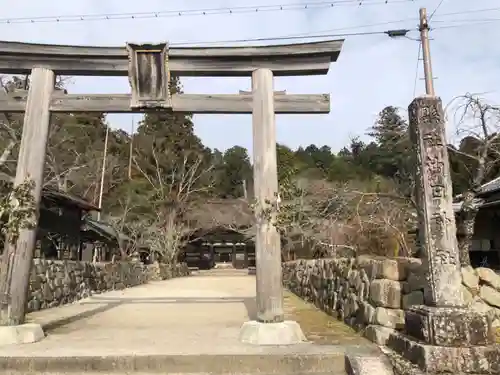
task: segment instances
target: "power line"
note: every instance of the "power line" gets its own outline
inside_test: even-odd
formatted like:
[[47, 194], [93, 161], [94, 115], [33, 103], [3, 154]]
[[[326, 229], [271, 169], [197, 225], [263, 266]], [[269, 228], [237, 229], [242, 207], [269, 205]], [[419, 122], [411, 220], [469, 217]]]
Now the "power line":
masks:
[[343, 27], [330, 29], [320, 31], [306, 32], [308, 33], [292, 34], [297, 36], [304, 35], [308, 35], [322, 33], [330, 33], [338, 31], [346, 30], [350, 30], [363, 28], [367, 28], [377, 26], [381, 26], [400, 23], [405, 22], [414, 21], [418, 21], [418, 18], [414, 17], [410, 17], [412, 18], [407, 18], [403, 19], [387, 21], [368, 24], [364, 24], [360, 25]]
[[415, 0], [332, 0], [328, 1], [320, 1], [305, 3], [301, 3], [278, 5], [262, 5], [238, 7], [228, 7], [186, 10], [174, 10], [149, 12], [120, 13], [72, 15], [29, 17], [0, 18], [0, 23], [7, 24], [32, 23], [47, 23], [70, 22], [95, 21], [111, 20], [138, 19], [175, 17], [203, 16], [220, 15], [228, 15], [250, 13], [256, 13], [299, 10], [304, 11], [338, 7], [339, 6], [357, 6], [384, 5], [390, 5], [398, 3], [404, 3], [415, 2]]
[[500, 11], [500, 7], [495, 7], [493, 8], [488, 8], [474, 9], [470, 10], [453, 12], [445, 13], [440, 14], [440, 17], [445, 17], [457, 15], [469, 14], [486, 12], [499, 11]]
[[[381, 26], [417, 20], [414, 16], [413, 18], [409, 18], [375, 23], [352, 26], [302, 33], [297, 33], [285, 35], [281, 35], [272, 37], [252, 38], [227, 40], [211, 41], [183, 42], [171, 43], [174, 46], [208, 45], [214, 44], [233, 43], [255, 42], [264, 41], [273, 41], [301, 39], [311, 39], [328, 38], [352, 36], [379, 35], [385, 34], [391, 36], [391, 30], [381, 30], [369, 32], [343, 33], [338, 33], [339, 31], [366, 28], [377, 26]], [[412, 30], [402, 29], [397, 31], [400, 33], [404, 31], [404, 35]], [[415, 26], [414, 30], [418, 30]], [[413, 40], [415, 39], [407, 38]]]
[[444, 1], [445, 0], [441, 0], [435, 9], [431, 14], [429, 17], [429, 22], [430, 22], [435, 14], [439, 9], [443, 3]]
[[[284, 35], [271, 37], [253, 38], [212, 41], [184, 42], [180, 43], [169, 43], [173, 46], [201, 46], [217, 44], [234, 43], [243, 43], [269, 41], [286, 41], [300, 39], [326, 39], [322, 41], [326, 41], [331, 40], [331, 38], [340, 38], [350, 36], [361, 36], [382, 35], [386, 35], [392, 38], [404, 37], [413, 41], [419, 41], [416, 39], [409, 38], [406, 34], [412, 31], [418, 31], [418, 28], [411, 29], [383, 30], [362, 32], [340, 33], [330, 33], [333, 31], [352, 28], [357, 28], [376, 25], [377, 24], [370, 24], [372, 25], [358, 26], [326, 30], [323, 32]], [[389, 22], [380, 23], [380, 24], [395, 23], [404, 21], [391, 21]]]
[[456, 24], [450, 25], [438, 26], [433, 28], [433, 30], [439, 30], [453, 28], [461, 28], [465, 26], [478, 25], [489, 24], [493, 23], [498, 22], [500, 21], [500, 18], [496, 19], [492, 19], [474, 20], [464, 20], [446, 21], [449, 22], [462, 22]]
[[[416, 0], [385, 0], [381, 1], [353, 0], [335, 0], [333, 1], [324, 1], [296, 4], [260, 6], [232, 7], [190, 10], [155, 12], [133, 13], [116, 13], [75, 16], [52, 16], [29, 18], [0, 18], [0, 23], [9, 23], [62, 22], [98, 20], [154, 18], [180, 16], [212, 15], [221, 14], [253, 13], [277, 11], [318, 9], [320, 7], [330, 7], [346, 5], [353, 6], [412, 2]], [[395, 30], [384, 30], [360, 32], [336, 33], [336, 31], [357, 29], [413, 21], [417, 19], [413, 17], [404, 19], [354, 26], [298, 34], [284, 35], [272, 37], [237, 39], [229, 40], [170, 43], [177, 46], [188, 45], [207, 45], [229, 43], [239, 43], [269, 41], [282, 41], [300, 39], [337, 38], [351, 36], [364, 36], [377, 35], [402, 36], [412, 40], [420, 41], [410, 38], [405, 34], [418, 28]], [[432, 29], [442, 29], [460, 27], [469, 22], [486, 23], [500, 21], [500, 19], [462, 20], [437, 20], [433, 22], [466, 22], [461, 24], [439, 26]], [[440, 17], [500, 10], [500, 6], [496, 8], [488, 8], [440, 14]], [[431, 16], [435, 14], [445, 0], [441, 0]], [[398, 35], [391, 35], [396, 31]]]
[[461, 18], [463, 19], [447, 20], [434, 20], [435, 23], [467, 23], [474, 22], [472, 23], [481, 22], [495, 22], [500, 21], [500, 18]]
[[418, 80], [418, 76], [420, 61], [422, 49], [422, 45], [421, 40], [418, 47], [418, 52], [417, 59], [415, 76], [414, 83], [413, 93], [413, 97], [415, 97], [416, 93], [417, 84]]
[[[357, 6], [384, 5], [389, 5], [401, 3], [413, 3], [418, 0], [331, 0], [329, 1], [320, 1], [305, 3], [299, 3], [279, 5], [262, 5], [235, 7], [227, 7], [185, 10], [174, 10], [143, 12], [111, 13], [72, 15], [29, 17], [0, 18], [0, 24], [35, 23], [50, 23], [115, 20], [157, 18], [222, 15], [229, 15], [251, 13], [257, 14], [266, 12], [289, 11], [304, 11], [338, 7], [343, 6]], [[447, 17], [451, 16], [485, 12], [500, 11], [500, 7], [488, 8], [476, 9], [440, 14], [440, 17]], [[431, 16], [435, 14], [445, 0], [441, 0]], [[433, 21], [436, 22], [444, 22], [442, 21]]]
[[[308, 35], [292, 35], [271, 37], [242, 39], [224, 40], [204, 42], [173, 43], [170, 45], [177, 46], [202, 45], [216, 44], [233, 43], [261, 42], [264, 41], [283, 41], [301, 39], [309, 39], [332, 38], [339, 38], [349, 36], [361, 36], [390, 34], [390, 29], [385, 31], [358, 32], [350, 33], [322, 34]], [[407, 29], [402, 29], [401, 32], [407, 32], [412, 31]]]

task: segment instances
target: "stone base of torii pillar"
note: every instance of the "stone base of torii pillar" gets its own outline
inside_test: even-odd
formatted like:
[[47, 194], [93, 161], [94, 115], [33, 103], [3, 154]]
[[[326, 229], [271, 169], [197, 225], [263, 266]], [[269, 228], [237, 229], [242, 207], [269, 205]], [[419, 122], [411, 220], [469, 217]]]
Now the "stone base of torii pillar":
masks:
[[243, 324], [240, 331], [240, 341], [244, 343], [255, 345], [292, 345], [306, 342], [307, 340], [301, 329], [300, 325], [294, 321], [287, 321], [276, 323], [264, 323], [256, 321], [248, 321]]
[[37, 342], [42, 340], [45, 336], [44, 332], [41, 325], [33, 323], [27, 323], [22, 325], [12, 326], [0, 326], [0, 346], [8, 345], [27, 344]]

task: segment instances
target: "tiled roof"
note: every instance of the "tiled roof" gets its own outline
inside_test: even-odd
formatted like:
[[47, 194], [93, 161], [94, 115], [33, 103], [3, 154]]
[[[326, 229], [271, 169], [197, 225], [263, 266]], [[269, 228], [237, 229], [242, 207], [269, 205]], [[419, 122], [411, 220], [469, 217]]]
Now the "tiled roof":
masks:
[[[495, 192], [500, 190], [500, 176], [482, 185], [479, 189], [479, 194], [486, 194]], [[454, 212], [460, 211], [462, 204], [462, 195], [457, 195], [454, 199], [453, 208]], [[473, 204], [477, 206], [481, 206], [485, 203], [483, 199], [475, 198]]]
[[[87, 211], [101, 211], [98, 207], [92, 204], [84, 199], [74, 195], [69, 194], [54, 188], [48, 186], [44, 186], [42, 190], [42, 198], [50, 200], [69, 205], [75, 206]], [[3, 172], [0, 172], [0, 180], [9, 183], [13, 183], [14, 179], [15, 178]]]
[[89, 218], [85, 218], [84, 225], [86, 230], [93, 230], [98, 232], [106, 237], [111, 238], [118, 238], [123, 241], [131, 241], [130, 237], [126, 235], [115, 230], [112, 226], [107, 223], [94, 220]]
[[480, 193], [490, 193], [495, 191], [500, 190], [500, 176], [484, 184], [480, 187]]

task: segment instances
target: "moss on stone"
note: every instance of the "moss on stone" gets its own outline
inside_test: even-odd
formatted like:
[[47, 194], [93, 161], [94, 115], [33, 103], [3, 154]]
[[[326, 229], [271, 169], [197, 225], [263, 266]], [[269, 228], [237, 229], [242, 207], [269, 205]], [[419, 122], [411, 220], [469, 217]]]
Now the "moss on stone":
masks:
[[317, 344], [326, 345], [341, 345], [345, 344], [356, 345], [365, 345], [370, 343], [358, 333], [344, 323], [320, 310], [313, 305], [304, 301], [289, 291], [285, 291], [284, 300], [284, 304], [286, 319], [298, 321], [307, 339]]

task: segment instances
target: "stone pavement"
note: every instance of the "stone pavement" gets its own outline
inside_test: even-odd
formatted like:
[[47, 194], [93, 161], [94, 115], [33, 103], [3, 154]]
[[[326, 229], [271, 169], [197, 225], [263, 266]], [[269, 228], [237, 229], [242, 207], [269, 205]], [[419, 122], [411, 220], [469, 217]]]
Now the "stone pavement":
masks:
[[[297, 367], [289, 358], [302, 356], [301, 366], [312, 366], [316, 372], [328, 371], [335, 366], [335, 360], [343, 368], [344, 355], [346, 351], [371, 354], [378, 353], [376, 347], [351, 331], [347, 330], [333, 340], [334, 346], [324, 341], [319, 344], [309, 343], [285, 347], [262, 347], [245, 345], [238, 341], [241, 324], [253, 318], [255, 310], [255, 276], [248, 275], [246, 271], [219, 270], [215, 272], [200, 272], [194, 276], [151, 283], [120, 291], [114, 291], [96, 295], [71, 305], [45, 310], [30, 314], [28, 320], [42, 324], [47, 335], [45, 339], [37, 343], [2, 347], [0, 351], [0, 369], [39, 369], [57, 371], [65, 366], [105, 370], [120, 367], [134, 370], [168, 368], [169, 372], [198, 372], [209, 367], [214, 372], [225, 370], [232, 371], [227, 366], [242, 370], [247, 366], [249, 370], [255, 360], [264, 372], [266, 365], [263, 356], [269, 361], [269, 369], [275, 369], [278, 362]], [[203, 366], [192, 362], [187, 363], [189, 356], [203, 357], [208, 362]], [[317, 323], [311, 336], [318, 337]], [[304, 356], [315, 359], [309, 364]], [[105, 365], [105, 358], [109, 358], [112, 362]], [[309, 328], [303, 327], [307, 337]], [[293, 307], [287, 312], [293, 315]]]

